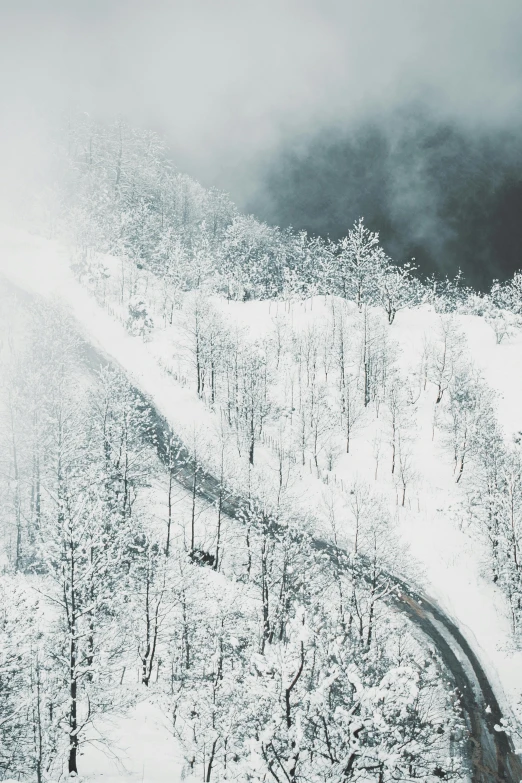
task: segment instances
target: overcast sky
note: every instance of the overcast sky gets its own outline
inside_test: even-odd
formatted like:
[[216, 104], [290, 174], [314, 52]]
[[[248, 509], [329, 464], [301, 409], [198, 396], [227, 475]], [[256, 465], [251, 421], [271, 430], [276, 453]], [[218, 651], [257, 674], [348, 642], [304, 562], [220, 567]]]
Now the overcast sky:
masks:
[[215, 170], [221, 162], [241, 164], [299, 129], [350, 122], [368, 112], [374, 112], [421, 95], [440, 110], [472, 123], [503, 124], [521, 118], [521, 52], [522, 4], [519, 0], [38, 0], [1, 0], [0, 79], [7, 106], [30, 104], [59, 107], [69, 102], [96, 113], [122, 112], [163, 129], [176, 147], [201, 167]]
[[470, 133], [519, 127], [522, 111], [522, 2], [518, 0], [32, 0], [0, 0], [0, 79], [4, 148], [7, 137], [19, 139], [28, 119], [73, 105], [100, 117], [123, 113], [132, 121], [157, 129], [167, 136], [177, 165], [204, 181], [230, 190], [240, 205], [255, 201], [255, 194], [264, 187], [265, 168], [283, 150], [325, 130], [344, 134], [370, 117], [384, 127], [395, 110], [414, 101], [424, 101], [438, 118], [452, 120]]

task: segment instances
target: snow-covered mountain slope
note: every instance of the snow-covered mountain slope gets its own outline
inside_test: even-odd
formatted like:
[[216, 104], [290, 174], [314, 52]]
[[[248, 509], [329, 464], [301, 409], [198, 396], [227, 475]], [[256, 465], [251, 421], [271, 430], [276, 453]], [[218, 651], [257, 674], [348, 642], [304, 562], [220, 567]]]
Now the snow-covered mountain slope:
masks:
[[[504, 704], [514, 707], [522, 697], [522, 656], [513, 646], [508, 604], [502, 592], [490, 582], [485, 544], [477, 537], [466, 513], [466, 467], [462, 482], [457, 483], [451, 453], [439, 428], [434, 426], [436, 387], [429, 378], [424, 389], [423, 360], [427, 343], [436, 341], [440, 330], [440, 316], [428, 308], [400, 311], [386, 333], [397, 370], [411, 381], [404, 394], [415, 401], [408, 410], [407, 435], [410, 462], [405, 504], [401, 506], [401, 488], [390, 470], [389, 421], [383, 412], [380, 418], [362, 413], [351, 436], [350, 454], [338, 448], [332, 470], [324, 471], [325, 453], [321, 452], [319, 469], [314, 467], [308, 446], [304, 465], [296, 467], [287, 496], [301, 510], [312, 508], [320, 524], [328, 525], [325, 508], [330, 501], [340, 515], [350, 501], [346, 494], [357, 482], [374, 487], [394, 516], [402, 552], [395, 560], [409, 578], [415, 580], [455, 620], [482, 661]], [[172, 324], [153, 329], [147, 338], [130, 334], [123, 324], [128, 308], [109, 299], [106, 309], [71, 273], [69, 250], [55, 243], [4, 226], [0, 233], [0, 272], [18, 286], [64, 306], [74, 317], [85, 337], [113, 358], [150, 398], [187, 443], [197, 429], [211, 451], [219, 426], [219, 416], [197, 396], [192, 379], [194, 374], [188, 320], [193, 312], [190, 300], [174, 313]], [[480, 317], [455, 315], [452, 328], [462, 348], [494, 392], [493, 406], [507, 441], [522, 428], [522, 338], [520, 334], [497, 346], [492, 329]], [[229, 332], [237, 330], [246, 344], [259, 345], [274, 338], [275, 324], [288, 334], [302, 335], [305, 343], [315, 331], [328, 330], [336, 304], [323, 298], [293, 303], [257, 302], [228, 302], [212, 298], [211, 307]], [[276, 468], [277, 422], [266, 421], [264, 441], [257, 446], [259, 482]], [[274, 401], [285, 407], [286, 381], [298, 372], [288, 350], [283, 371], [273, 379]], [[344, 539], [354, 542], [349, 513], [345, 514]], [[114, 276], [119, 262], [105, 258], [106, 266]], [[357, 320], [357, 312], [348, 315]]]

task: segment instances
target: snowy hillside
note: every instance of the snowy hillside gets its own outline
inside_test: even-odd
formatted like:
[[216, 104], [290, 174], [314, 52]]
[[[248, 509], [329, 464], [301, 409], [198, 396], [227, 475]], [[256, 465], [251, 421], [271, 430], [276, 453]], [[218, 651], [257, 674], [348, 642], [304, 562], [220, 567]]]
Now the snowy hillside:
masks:
[[[116, 257], [96, 255], [78, 280], [70, 269], [71, 252], [67, 247], [4, 226], [0, 238], [0, 272], [15, 285], [68, 311], [86, 340], [116, 362], [139, 389], [146, 393], [202, 464], [240, 493], [250, 492], [267, 506], [334, 541], [353, 553], [368, 552], [374, 540], [384, 567], [402, 576], [436, 601], [458, 625], [484, 665], [507, 715], [522, 701], [522, 655], [517, 648], [518, 618], [515, 599], [508, 600], [503, 565], [495, 575], [486, 525], [479, 515], [484, 485], [483, 450], [490, 450], [497, 420], [507, 451], [522, 426], [522, 332], [517, 332], [497, 345], [493, 328], [480, 316], [436, 313], [430, 304], [399, 311], [391, 325], [380, 308], [357, 305], [335, 296], [315, 296], [304, 300], [236, 302], [209, 292], [179, 292], [167, 306], [162, 280], [128, 262], [125, 269]], [[181, 748], [172, 756], [168, 743], [142, 736], [146, 723], [134, 724], [139, 735], [131, 744], [144, 750], [131, 754], [131, 774], [146, 780], [164, 780], [150, 769], [151, 741], [159, 769], [180, 766]], [[85, 773], [96, 779], [114, 779], [87, 751]], [[207, 550], [214, 540], [206, 531], [200, 547]]]

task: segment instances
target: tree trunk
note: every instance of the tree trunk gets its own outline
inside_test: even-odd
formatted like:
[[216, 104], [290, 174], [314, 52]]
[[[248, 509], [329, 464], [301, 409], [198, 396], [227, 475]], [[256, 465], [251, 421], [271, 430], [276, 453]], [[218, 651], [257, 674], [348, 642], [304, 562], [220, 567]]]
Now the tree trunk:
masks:
[[36, 713], [33, 718], [34, 724], [35, 745], [36, 755], [35, 763], [37, 783], [42, 783], [43, 779], [43, 762], [44, 758], [43, 743], [42, 721], [41, 708], [41, 677], [40, 666], [37, 653], [36, 664]]
[[252, 409], [250, 419], [250, 436], [249, 459], [249, 463], [254, 466], [255, 435], [254, 412]]
[[[200, 398], [202, 394], [202, 385], [200, 353], [200, 342], [199, 333], [200, 332], [196, 331], [196, 365], [197, 385], [197, 394]], [[196, 330], [199, 328], [196, 325]]]
[[[288, 688], [285, 689], [285, 709], [286, 725], [288, 730], [292, 728], [293, 722], [291, 711], [291, 694], [302, 674], [304, 667], [304, 644], [302, 641], [300, 644], [301, 651], [299, 668]], [[290, 781], [296, 781], [296, 770], [299, 757], [299, 752], [296, 748], [296, 741], [292, 737], [291, 744], [291, 748], [292, 754], [289, 760], [290, 766], [288, 776]]]
[[196, 497], [196, 493], [197, 483], [196, 482], [197, 468], [195, 464], [193, 476], [192, 497], [191, 522], [191, 547], [190, 552], [191, 556], [194, 555], [195, 547], [195, 527]]
[[157, 646], [158, 639], [159, 619], [159, 614], [164, 592], [164, 583], [162, 590], [156, 597], [154, 611], [151, 604], [151, 590], [155, 581], [155, 565], [154, 560], [149, 560], [147, 565], [146, 584], [146, 646], [144, 655], [142, 657], [142, 683], [148, 687], [152, 674]]
[[219, 567], [221, 552], [220, 553], [221, 536], [222, 514], [222, 484], [220, 484], [220, 488], [218, 500], [218, 511], [217, 528], [216, 549], [214, 563], [213, 567], [215, 571], [219, 571]]
[[69, 734], [69, 748], [68, 769], [69, 773], [77, 773], [78, 730], [77, 707], [78, 690], [77, 669], [76, 612], [75, 587], [73, 587], [74, 581], [74, 559], [72, 565], [71, 608], [70, 635], [71, 633], [69, 664], [70, 686]]
[[165, 550], [165, 557], [168, 558], [170, 551], [170, 542], [172, 519], [172, 493], [173, 481], [172, 468], [173, 467], [169, 466], [169, 474], [168, 497], [168, 509], [167, 532], [167, 536]]
[[207, 767], [207, 771], [205, 779], [206, 783], [209, 783], [211, 780], [211, 776], [212, 768], [215, 756], [216, 748], [218, 740], [217, 737], [213, 743], [211, 752]]
[[264, 654], [265, 645], [270, 637], [269, 603], [269, 595], [267, 570], [268, 548], [266, 535], [263, 540], [261, 559], [261, 577], [262, 595], [263, 617], [263, 628], [261, 654]]

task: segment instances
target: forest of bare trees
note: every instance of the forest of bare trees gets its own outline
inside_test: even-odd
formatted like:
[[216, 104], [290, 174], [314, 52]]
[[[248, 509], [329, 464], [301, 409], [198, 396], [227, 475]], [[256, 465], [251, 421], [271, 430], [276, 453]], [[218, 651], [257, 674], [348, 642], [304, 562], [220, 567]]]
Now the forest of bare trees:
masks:
[[[45, 226], [70, 243], [73, 273], [120, 326], [146, 343], [158, 332], [170, 347], [161, 357], [163, 367], [212, 417], [212, 428], [189, 423], [181, 436], [159, 429], [153, 409], [120, 370], [92, 358], [67, 317], [54, 308], [29, 305], [8, 289], [3, 292], [0, 405], [0, 472], [2, 571], [0, 578], [0, 777], [42, 782], [80, 773], [85, 746], [106, 741], [98, 729], [105, 716], [122, 715], [146, 693], [155, 698], [183, 749], [186, 771], [205, 781], [229, 780], [315, 782], [461, 779], [465, 772], [465, 726], [452, 678], [433, 648], [391, 606], [392, 575], [409, 567], [396, 527], [397, 513], [421, 506], [417, 423], [426, 406], [431, 410], [431, 437], [462, 496], [461, 518], [487, 551], [487, 573], [508, 600], [514, 643], [519, 644], [522, 615], [522, 464], [519, 438], [508, 444], [496, 420], [493, 394], [469, 358], [457, 315], [465, 312], [483, 316], [500, 344], [521, 327], [520, 274], [480, 295], [458, 281], [421, 280], [413, 263], [394, 264], [361, 219], [336, 243], [268, 226], [238, 212], [225, 194], [207, 190], [173, 169], [157, 136], [117, 123], [105, 128], [82, 117], [70, 119], [58, 157], [62, 178], [52, 222], [44, 209]], [[402, 310], [422, 305], [435, 309], [438, 330], [425, 339], [422, 351], [405, 363], [393, 331]], [[233, 307], [251, 300], [268, 300], [268, 321], [256, 332], [242, 323]], [[316, 531], [347, 553], [342, 565], [322, 556], [310, 543]], [[336, 469], [347, 456], [371, 465], [364, 478], [349, 479]], [[316, 506], [299, 499], [305, 482], [315, 486]], [[233, 497], [242, 499], [241, 513], [229, 514]], [[217, 481], [211, 497], [205, 482], [207, 473]]]

